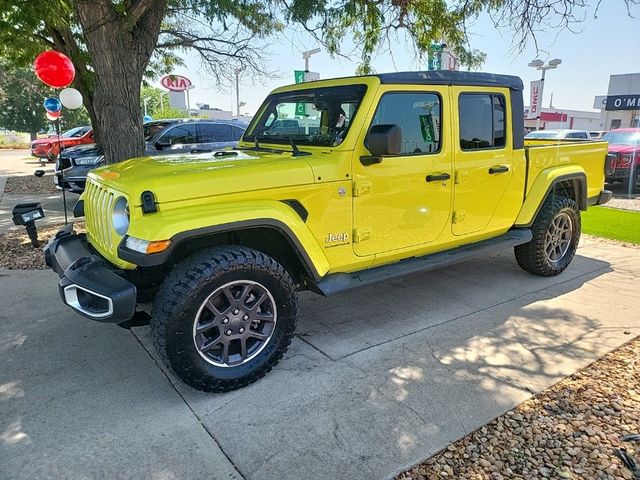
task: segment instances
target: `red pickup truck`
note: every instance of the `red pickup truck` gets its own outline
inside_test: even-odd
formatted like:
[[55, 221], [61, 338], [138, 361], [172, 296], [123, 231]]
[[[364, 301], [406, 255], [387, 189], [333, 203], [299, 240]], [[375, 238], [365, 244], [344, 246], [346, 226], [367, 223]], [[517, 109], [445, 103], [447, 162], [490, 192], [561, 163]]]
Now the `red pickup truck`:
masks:
[[58, 154], [61, 145], [63, 149], [77, 145], [94, 143], [92, 127], [88, 126], [83, 126], [70, 129], [61, 134], [59, 143], [57, 136], [51, 136], [47, 138], [32, 141], [31, 146], [31, 155], [40, 158], [45, 158], [49, 161], [53, 162]]
[[619, 129], [607, 132], [600, 140], [609, 142], [609, 153], [615, 155], [615, 160], [613, 164], [615, 168], [612, 174], [606, 176], [606, 183], [612, 183], [621, 181], [630, 186], [629, 191], [632, 193], [640, 192], [640, 128], [628, 128], [624, 129]]

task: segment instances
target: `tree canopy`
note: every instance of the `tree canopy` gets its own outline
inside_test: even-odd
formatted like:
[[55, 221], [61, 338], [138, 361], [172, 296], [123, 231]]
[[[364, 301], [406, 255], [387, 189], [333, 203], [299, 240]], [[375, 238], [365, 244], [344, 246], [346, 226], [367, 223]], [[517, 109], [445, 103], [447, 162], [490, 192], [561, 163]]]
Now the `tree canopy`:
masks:
[[[510, 29], [514, 34], [514, 47], [521, 48], [534, 37], [537, 30], [545, 27], [566, 28], [579, 21], [588, 4], [586, 0], [201, 0], [12, 0], [0, 0], [0, 58], [16, 66], [28, 66], [43, 49], [55, 49], [69, 56], [76, 66], [77, 76], [74, 85], [82, 94], [97, 137], [104, 145], [106, 158], [111, 162], [138, 155], [143, 151], [140, 88], [143, 79], [151, 79], [172, 69], [187, 51], [196, 52], [213, 77], [221, 80], [233, 74], [234, 68], [242, 68], [268, 75], [263, 52], [269, 37], [280, 34], [288, 23], [301, 25], [333, 54], [342, 55], [343, 42], [353, 39], [359, 61], [358, 74], [370, 71], [372, 58], [378, 52], [390, 49], [399, 33], [410, 39], [418, 55], [429, 53], [434, 43], [445, 41], [466, 67], [478, 68], [485, 56], [470, 45], [467, 24], [481, 14], [489, 13], [496, 24]], [[640, 0], [620, 0], [630, 8]]]

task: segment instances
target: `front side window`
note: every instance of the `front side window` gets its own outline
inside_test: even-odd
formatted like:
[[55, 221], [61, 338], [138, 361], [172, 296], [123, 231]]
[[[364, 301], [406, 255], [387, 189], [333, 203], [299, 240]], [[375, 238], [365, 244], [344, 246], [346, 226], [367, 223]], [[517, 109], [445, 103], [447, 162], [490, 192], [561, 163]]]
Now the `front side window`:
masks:
[[183, 125], [177, 125], [170, 128], [167, 132], [162, 135], [161, 139], [164, 141], [170, 141], [172, 145], [183, 144], [193, 144], [197, 143], [196, 138], [196, 130], [195, 125], [191, 124], [187, 124]]
[[459, 101], [460, 146], [462, 150], [495, 149], [505, 147], [505, 110], [505, 99], [503, 95], [495, 94], [482, 94], [470, 93], [468, 94], [460, 94]]
[[352, 123], [366, 90], [366, 85], [347, 85], [345, 86], [315, 88], [272, 94], [267, 98], [259, 115], [250, 124], [244, 137], [248, 141], [258, 140], [258, 142], [290, 144], [293, 140], [297, 145], [318, 146], [337, 146], [343, 142]]
[[203, 123], [198, 125], [198, 134], [199, 142], [202, 143], [229, 142], [233, 141], [231, 126], [222, 124], [211, 124]]
[[373, 119], [371, 126], [380, 125], [396, 125], [400, 127], [402, 136], [401, 155], [433, 153], [440, 150], [441, 136], [441, 103], [439, 95], [433, 93], [411, 92], [384, 93], [380, 101]]

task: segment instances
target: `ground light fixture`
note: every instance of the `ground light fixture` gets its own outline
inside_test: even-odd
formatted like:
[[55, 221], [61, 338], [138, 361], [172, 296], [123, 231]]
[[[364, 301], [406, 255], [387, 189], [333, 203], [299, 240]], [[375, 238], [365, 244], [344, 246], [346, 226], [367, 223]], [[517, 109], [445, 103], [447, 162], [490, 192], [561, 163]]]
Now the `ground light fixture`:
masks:
[[39, 244], [37, 236], [37, 230], [35, 225], [35, 221], [44, 218], [45, 215], [40, 203], [22, 203], [15, 206], [12, 211], [14, 224], [19, 226], [24, 225], [32, 245], [35, 248], [39, 247]]

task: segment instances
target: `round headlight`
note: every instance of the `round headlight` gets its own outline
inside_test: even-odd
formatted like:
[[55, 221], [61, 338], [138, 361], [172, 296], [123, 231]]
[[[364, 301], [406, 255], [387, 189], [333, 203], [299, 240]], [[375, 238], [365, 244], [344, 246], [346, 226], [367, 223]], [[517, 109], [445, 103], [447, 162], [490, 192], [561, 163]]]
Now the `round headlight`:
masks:
[[112, 222], [115, 230], [119, 235], [123, 235], [127, 232], [129, 225], [129, 210], [128, 203], [124, 197], [120, 197], [115, 203], [112, 215]]

